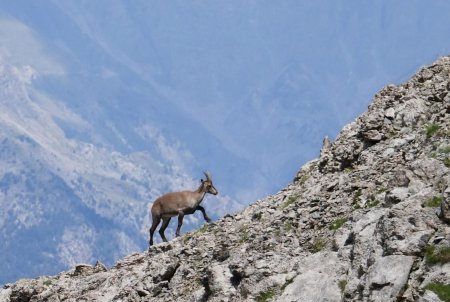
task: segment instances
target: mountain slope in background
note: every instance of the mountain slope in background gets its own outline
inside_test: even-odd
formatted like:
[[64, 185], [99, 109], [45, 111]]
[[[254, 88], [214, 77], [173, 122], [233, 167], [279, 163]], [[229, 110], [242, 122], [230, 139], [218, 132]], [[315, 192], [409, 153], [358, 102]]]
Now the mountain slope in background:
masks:
[[[194, 187], [198, 184], [185, 175], [184, 162], [191, 160], [189, 154], [170, 145], [151, 127], [141, 129], [142, 134], [148, 136], [166, 157], [155, 159], [147, 152], [135, 152], [124, 155], [116, 151], [67, 137], [56, 120], [88, 127], [89, 123], [59, 103], [46, 98], [29, 86], [34, 71], [30, 68], [19, 68], [3, 63], [0, 67], [1, 90], [0, 101], [1, 176], [0, 180], [2, 207], [0, 223], [2, 243], [0, 264], [7, 269], [2, 271], [0, 283], [22, 276], [37, 274], [43, 271], [57, 271], [66, 266], [82, 261], [91, 261], [100, 257], [107, 263], [111, 263], [121, 256], [146, 245], [149, 222], [149, 204], [165, 191], [179, 189], [186, 185]], [[210, 207], [215, 215], [225, 208], [220, 200]], [[234, 211], [238, 205], [224, 198], [228, 211]], [[190, 222], [196, 224], [194, 219]]]
[[343, 128], [335, 141], [325, 140], [319, 157], [303, 166], [292, 184], [274, 195], [258, 201], [236, 215], [230, 215], [170, 242], [154, 246], [146, 253], [136, 253], [125, 258], [109, 269], [99, 262], [94, 265], [80, 264], [70, 271], [51, 277], [44, 276], [7, 285], [0, 292], [0, 302], [56, 300], [137, 301], [356, 301], [447, 301], [450, 277], [450, 229], [448, 223], [450, 219], [450, 57], [443, 57], [430, 66], [422, 69], [407, 82], [398, 86], [390, 85], [376, 94], [367, 112]]

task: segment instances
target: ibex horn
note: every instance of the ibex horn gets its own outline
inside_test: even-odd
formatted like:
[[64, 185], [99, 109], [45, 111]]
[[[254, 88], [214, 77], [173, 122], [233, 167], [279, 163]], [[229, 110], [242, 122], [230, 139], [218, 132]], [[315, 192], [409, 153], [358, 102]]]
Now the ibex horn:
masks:
[[208, 171], [205, 171], [203, 172], [207, 179], [207, 180], [211, 181], [211, 177]]

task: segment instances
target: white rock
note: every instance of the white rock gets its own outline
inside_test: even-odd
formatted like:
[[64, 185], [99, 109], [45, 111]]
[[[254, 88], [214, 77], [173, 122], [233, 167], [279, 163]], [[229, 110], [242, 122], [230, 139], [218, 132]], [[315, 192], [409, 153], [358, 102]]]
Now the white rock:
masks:
[[276, 300], [281, 302], [304, 301], [316, 302], [325, 301], [330, 302], [334, 301], [339, 302], [341, 301], [341, 291], [338, 285], [342, 274], [345, 271], [348, 264], [342, 261], [338, 258], [337, 253], [331, 252], [324, 252], [322, 253], [317, 253], [305, 258], [299, 266], [301, 273], [294, 279], [292, 283], [288, 285], [281, 296]]
[[385, 117], [386, 117], [390, 119], [394, 119], [395, 115], [395, 109], [393, 108], [388, 108], [385, 112]]
[[434, 292], [427, 290], [426, 290], [423, 296], [419, 298], [418, 302], [443, 302], [439, 298]]
[[378, 301], [382, 302], [387, 301], [392, 301], [396, 299], [403, 288], [406, 285], [411, 268], [415, 257], [398, 255], [390, 255], [377, 259], [373, 266], [372, 266], [368, 276], [368, 284], [372, 290], [370, 297], [370, 301]]

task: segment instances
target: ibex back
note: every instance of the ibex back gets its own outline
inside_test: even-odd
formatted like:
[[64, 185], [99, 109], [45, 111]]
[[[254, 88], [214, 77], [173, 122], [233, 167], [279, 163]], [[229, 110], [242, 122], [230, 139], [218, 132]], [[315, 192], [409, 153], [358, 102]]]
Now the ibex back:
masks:
[[192, 214], [199, 209], [202, 213], [204, 218], [208, 223], [210, 220], [206, 213], [204, 208], [200, 205], [206, 193], [217, 195], [218, 192], [214, 186], [210, 175], [208, 172], [204, 172], [206, 180], [202, 179], [199, 188], [195, 191], [190, 191], [174, 192], [168, 193], [160, 197], [154, 202], [151, 210], [152, 216], [152, 225], [150, 229], [150, 237], [149, 246], [153, 245], [153, 238], [154, 232], [162, 219], [162, 225], [159, 232], [163, 241], [167, 242], [164, 232], [173, 216], [178, 216], [178, 226], [176, 230], [176, 236], [180, 236], [180, 231], [183, 221], [184, 215]]

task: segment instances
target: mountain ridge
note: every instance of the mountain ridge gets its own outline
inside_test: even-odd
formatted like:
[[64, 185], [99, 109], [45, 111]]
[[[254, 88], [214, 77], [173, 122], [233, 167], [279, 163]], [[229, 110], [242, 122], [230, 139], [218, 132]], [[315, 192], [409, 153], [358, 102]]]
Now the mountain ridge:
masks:
[[131, 254], [109, 269], [97, 261], [96, 265], [78, 264], [70, 271], [52, 277], [44, 276], [8, 284], [0, 292], [0, 302], [27, 301], [306, 301], [445, 301], [435, 284], [447, 289], [450, 279], [450, 228], [446, 222], [450, 216], [450, 57], [442, 57], [431, 65], [423, 68], [407, 82], [396, 86], [388, 85], [376, 94], [367, 111], [343, 128], [334, 142], [325, 138], [319, 157], [304, 165], [296, 175], [293, 182], [276, 194], [257, 201], [235, 215], [227, 215], [215, 222], [168, 242], [154, 246], [148, 252]]

